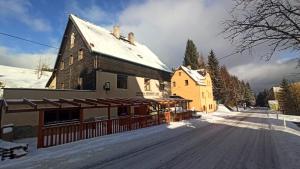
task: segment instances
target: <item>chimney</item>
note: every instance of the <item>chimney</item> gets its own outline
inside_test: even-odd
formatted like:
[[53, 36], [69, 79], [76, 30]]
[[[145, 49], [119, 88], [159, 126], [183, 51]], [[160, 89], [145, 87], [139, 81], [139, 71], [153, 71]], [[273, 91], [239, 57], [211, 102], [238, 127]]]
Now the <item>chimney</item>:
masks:
[[135, 39], [133, 31], [132, 33], [131, 31], [128, 35], [128, 39], [129, 43], [134, 45]]
[[118, 40], [120, 37], [120, 27], [115, 25], [114, 27], [113, 25], [113, 33], [112, 31], [113, 36], [115, 36]]

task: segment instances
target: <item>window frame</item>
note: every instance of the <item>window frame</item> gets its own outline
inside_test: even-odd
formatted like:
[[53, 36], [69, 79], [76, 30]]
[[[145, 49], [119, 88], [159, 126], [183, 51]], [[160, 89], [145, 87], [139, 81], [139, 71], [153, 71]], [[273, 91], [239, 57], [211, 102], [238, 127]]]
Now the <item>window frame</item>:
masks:
[[70, 55], [69, 58], [69, 65], [73, 65], [74, 61], [74, 59], [73, 55]]
[[71, 33], [70, 42], [70, 49], [74, 48], [75, 44], [75, 33], [73, 32]]
[[166, 86], [164, 82], [160, 82], [159, 85], [159, 89], [160, 91], [164, 91]]
[[84, 53], [82, 48], [78, 50], [78, 61], [83, 60], [84, 56]]
[[123, 74], [117, 74], [117, 89], [128, 89], [128, 76]]
[[185, 80], [185, 86], [188, 86], [189, 85], [189, 81], [187, 80]]
[[64, 70], [65, 67], [63, 59], [60, 63], [60, 70]]
[[149, 78], [144, 78], [144, 91], [151, 91], [151, 79]]

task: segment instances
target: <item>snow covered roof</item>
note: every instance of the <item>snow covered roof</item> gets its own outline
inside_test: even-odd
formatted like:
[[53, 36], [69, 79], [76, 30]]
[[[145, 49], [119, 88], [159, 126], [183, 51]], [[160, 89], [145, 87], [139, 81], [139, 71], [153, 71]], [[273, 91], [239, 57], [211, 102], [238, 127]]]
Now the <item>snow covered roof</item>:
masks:
[[[19, 68], [15, 67], [0, 65], [0, 81], [4, 84], [6, 88], [45, 88], [45, 86], [52, 73], [53, 72], [50, 72], [44, 71], [42, 75], [38, 79], [37, 71], [32, 69]], [[0, 90], [0, 94], [1, 96], [1, 92]]]
[[128, 40], [121, 39], [117, 39], [116, 37], [111, 34], [111, 32], [101, 27], [87, 21], [81, 19], [76, 16], [71, 14], [70, 18], [74, 23], [77, 27], [93, 52], [104, 54], [116, 58], [143, 65], [157, 69], [165, 71], [171, 72], [169, 68], [160, 60], [158, 56], [153, 53], [149, 48], [142, 44], [135, 42], [134, 45], [129, 43]]
[[201, 70], [193, 70], [188, 68], [184, 66], [179, 67], [190, 76], [197, 84], [202, 85], [206, 85], [204, 79], [205, 81], [205, 76], [203, 76], [198, 72]]

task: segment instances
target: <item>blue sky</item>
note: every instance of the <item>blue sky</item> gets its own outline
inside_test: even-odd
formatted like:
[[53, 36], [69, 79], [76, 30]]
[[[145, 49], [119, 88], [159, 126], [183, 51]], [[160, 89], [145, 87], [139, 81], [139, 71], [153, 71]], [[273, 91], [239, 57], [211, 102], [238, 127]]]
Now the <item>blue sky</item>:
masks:
[[[218, 58], [229, 54], [234, 50], [234, 46], [219, 33], [222, 31], [222, 21], [228, 17], [228, 12], [232, 7], [231, 1], [227, 0], [120, 0], [4, 0], [0, 0], [0, 32], [6, 33], [18, 36], [54, 46], [59, 47], [67, 21], [68, 16], [71, 12], [84, 19], [111, 30], [113, 25], [117, 24], [121, 26], [121, 32], [124, 36], [129, 32], [134, 32], [137, 40], [146, 45], [155, 53], [171, 68], [179, 66], [182, 62], [187, 39], [192, 39], [197, 46], [199, 52], [206, 56], [211, 49], [213, 48]], [[252, 55], [238, 55], [221, 60], [220, 63], [226, 65], [231, 73], [237, 75], [239, 78], [249, 82], [257, 91], [278, 84], [284, 75], [300, 70], [295, 70], [296, 62], [293, 58], [297, 58], [300, 53], [287, 51], [280, 54], [276, 54], [268, 63], [260, 58], [261, 54], [266, 50], [265, 47], [261, 47]], [[0, 35], [0, 64], [19, 67], [35, 68], [37, 64], [39, 57], [43, 58], [47, 64], [53, 65], [56, 58], [57, 50], [37, 45]]]
[[[66, 25], [68, 14], [73, 13], [80, 16], [81, 12], [77, 8], [83, 9], [88, 8], [92, 6], [98, 6], [100, 11], [109, 15], [109, 17], [102, 18], [94, 21], [98, 24], [105, 25], [109, 25], [113, 24], [117, 21], [117, 17], [120, 12], [130, 4], [138, 2], [134, 1], [122, 0], [105, 1], [107, 0], [95, 1], [88, 1], [90, 0], [83, 1], [67, 0], [69, 1], [55, 0], [48, 1], [44, 0], [34, 0], [30, 1], [22, 0], [19, 1], [3, 2], [7, 0], [0, 0], [1, 9], [6, 8], [6, 4], [15, 5], [15, 6], [10, 8], [23, 8], [24, 12], [30, 19], [35, 20], [40, 20], [43, 24], [42, 28], [37, 28], [33, 25], [25, 23], [27, 21], [22, 21], [22, 12], [17, 13], [13, 10], [20, 11], [20, 9], [15, 9], [5, 12], [1, 15], [0, 22], [1, 26], [0, 30], [3, 32], [19, 36], [36, 41], [52, 45], [58, 47]], [[33, 52], [45, 50], [45, 47], [32, 44], [22, 41], [3, 36], [0, 36], [0, 45], [5, 46], [12, 49], [16, 52]], [[89, 19], [82, 16], [85, 19]]]

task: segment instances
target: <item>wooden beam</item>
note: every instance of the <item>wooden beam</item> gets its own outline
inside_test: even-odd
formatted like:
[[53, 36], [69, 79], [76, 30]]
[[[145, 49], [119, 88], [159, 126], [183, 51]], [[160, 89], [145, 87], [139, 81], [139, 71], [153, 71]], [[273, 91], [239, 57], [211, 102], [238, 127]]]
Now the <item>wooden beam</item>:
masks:
[[92, 102], [82, 99], [74, 99], [75, 102], [79, 102], [84, 103], [90, 105], [94, 105], [95, 106], [98, 104], [93, 102]]
[[36, 111], [37, 107], [37, 104], [36, 104], [29, 100], [25, 98], [24, 97], [23, 102], [29, 105], [35, 109]]
[[97, 99], [97, 100], [106, 102], [107, 103], [112, 103], [123, 106], [127, 105], [128, 104], [121, 103], [117, 101], [110, 99]]
[[48, 103], [56, 106], [60, 108], [63, 106], [61, 104], [50, 100], [46, 98], [43, 98], [43, 102], [44, 101]]
[[78, 107], [81, 107], [81, 104], [79, 103], [75, 103], [77, 102], [67, 100], [63, 98], [60, 98], [59, 101], [64, 102], [69, 104], [74, 105]]
[[95, 99], [101, 104], [103, 104], [111, 106], [111, 103], [108, 101], [103, 100], [105, 99]]

